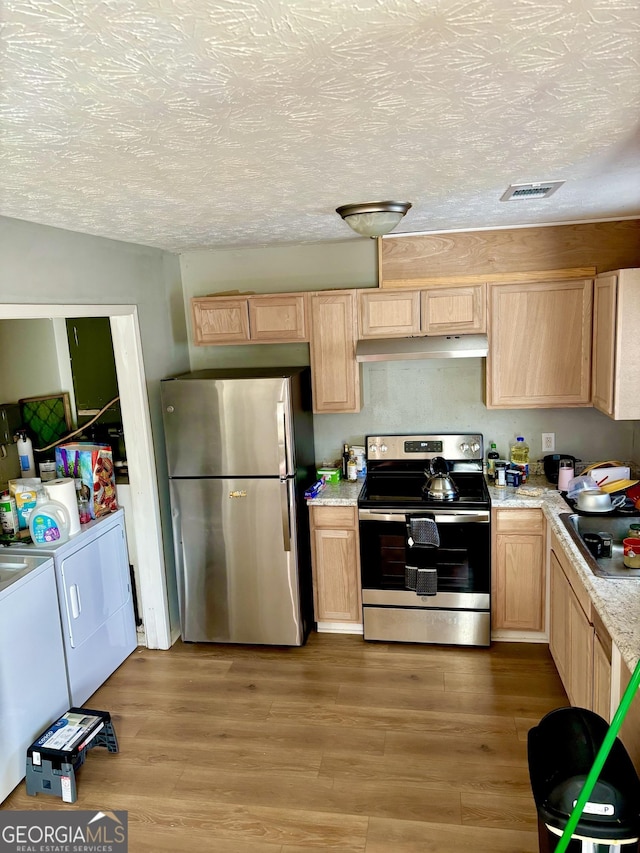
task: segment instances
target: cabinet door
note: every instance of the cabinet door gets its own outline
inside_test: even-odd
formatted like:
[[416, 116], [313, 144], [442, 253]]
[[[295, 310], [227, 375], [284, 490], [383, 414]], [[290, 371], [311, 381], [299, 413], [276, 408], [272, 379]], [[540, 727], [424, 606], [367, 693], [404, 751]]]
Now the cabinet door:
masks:
[[420, 335], [420, 291], [394, 291], [366, 290], [358, 292], [359, 308], [359, 335], [361, 339], [385, 337]]
[[615, 323], [617, 288], [617, 275], [609, 275], [597, 278], [594, 287], [593, 329], [592, 401], [595, 407], [609, 416], [613, 414], [614, 395], [615, 347]]
[[640, 321], [640, 269], [623, 269], [613, 273], [608, 273], [597, 277], [595, 282], [594, 301], [592, 392], [594, 406], [612, 418], [620, 420], [640, 420], [640, 397], [638, 390], [640, 379], [640, 349], [637, 344]]
[[359, 412], [361, 407], [360, 380], [360, 370], [355, 358], [356, 330], [356, 292], [352, 290], [322, 292], [311, 294], [310, 301], [311, 333], [310, 349], [312, 380], [313, 412], [320, 413]]
[[568, 597], [570, 589], [568, 582], [563, 572], [555, 553], [551, 550], [550, 559], [550, 615], [549, 648], [566, 691], [568, 669], [570, 664], [569, 659], [569, 625], [567, 617], [568, 611]]
[[192, 311], [194, 345], [230, 344], [245, 343], [249, 341], [249, 318], [247, 298], [200, 297], [191, 299]]
[[570, 587], [568, 598], [569, 648], [569, 666], [567, 674], [568, 682], [565, 689], [572, 705], [585, 708], [592, 709], [593, 699], [593, 644], [594, 634], [593, 629], [576, 596]]
[[487, 407], [492, 408], [552, 408], [590, 405], [591, 361], [592, 280], [520, 284], [489, 284], [490, 345], [487, 366]]
[[551, 551], [551, 588], [550, 649], [570, 701], [572, 705], [592, 709], [593, 701], [593, 649], [594, 629], [583, 609], [568, 579], [556, 554]]
[[357, 521], [355, 507], [311, 507], [313, 581], [315, 618], [317, 622], [362, 622]]
[[496, 568], [494, 614], [493, 624], [496, 629], [510, 629], [536, 631], [544, 631], [544, 588], [543, 581], [544, 555], [543, 540], [540, 535], [498, 535], [496, 545], [497, 563]]
[[[638, 773], [640, 773], [640, 691], [636, 691], [635, 697], [629, 707], [625, 718], [621, 726], [620, 733], [620, 737], [632, 760]], [[624, 662], [621, 662], [620, 683], [620, 690], [619, 699], [621, 700], [631, 678], [631, 672]]]
[[277, 342], [282, 343], [307, 341], [308, 337], [306, 319], [306, 296], [302, 294], [272, 294], [260, 296], [251, 296], [248, 300], [250, 332], [250, 337], [252, 341], [263, 343]]
[[603, 717], [607, 722], [611, 722], [611, 660], [606, 648], [597, 634], [594, 636], [593, 657], [593, 711]]
[[538, 509], [511, 509], [507, 510], [494, 510], [493, 522], [494, 534], [492, 616], [492, 627], [498, 630], [545, 631], [545, 587], [544, 536], [545, 525], [542, 511]]
[[421, 327], [423, 332], [429, 335], [442, 334], [464, 334], [486, 332], [486, 285], [481, 283], [476, 285], [447, 287], [434, 287], [421, 291]]

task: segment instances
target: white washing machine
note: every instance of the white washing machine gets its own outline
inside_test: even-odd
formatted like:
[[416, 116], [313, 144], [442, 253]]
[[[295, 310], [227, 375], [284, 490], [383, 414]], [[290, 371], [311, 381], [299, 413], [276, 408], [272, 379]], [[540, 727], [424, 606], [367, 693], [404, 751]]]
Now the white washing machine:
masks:
[[69, 708], [70, 704], [53, 560], [45, 556], [18, 555], [8, 549], [0, 549], [0, 802], [4, 800], [25, 775], [26, 753], [28, 747], [42, 731]]
[[123, 509], [84, 525], [82, 531], [63, 544], [42, 546], [11, 546], [11, 553], [46, 555], [53, 558], [57, 585], [57, 592], [66, 658], [69, 691], [72, 705], [81, 707], [130, 654], [137, 647], [137, 640]]

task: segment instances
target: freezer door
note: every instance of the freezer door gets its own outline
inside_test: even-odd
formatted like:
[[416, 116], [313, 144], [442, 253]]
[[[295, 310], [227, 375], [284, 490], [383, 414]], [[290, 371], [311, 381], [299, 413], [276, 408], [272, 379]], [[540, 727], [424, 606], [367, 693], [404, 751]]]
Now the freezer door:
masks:
[[293, 489], [292, 480], [231, 478], [227, 479], [174, 479], [170, 481], [174, 540], [180, 612], [183, 640], [255, 644], [302, 645], [305, 637], [300, 601]]
[[161, 389], [169, 477], [193, 477], [222, 476], [241, 477], [290, 475], [295, 469], [294, 448], [292, 440], [291, 381], [287, 376], [239, 379], [216, 379], [162, 380]]

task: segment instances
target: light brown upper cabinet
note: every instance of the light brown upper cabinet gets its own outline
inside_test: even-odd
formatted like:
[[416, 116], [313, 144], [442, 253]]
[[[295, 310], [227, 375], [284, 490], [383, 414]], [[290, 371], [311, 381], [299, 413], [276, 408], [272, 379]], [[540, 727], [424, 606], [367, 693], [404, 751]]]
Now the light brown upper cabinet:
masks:
[[191, 299], [194, 344], [199, 345], [237, 344], [249, 342], [249, 319], [247, 298], [203, 297]]
[[310, 293], [310, 356], [312, 380], [313, 413], [328, 413], [359, 412], [361, 407], [360, 365], [355, 361], [355, 350], [357, 335], [356, 310], [356, 290], [341, 290]]
[[486, 331], [486, 284], [459, 286], [455, 285], [441, 286], [432, 285], [418, 290], [362, 290], [358, 291], [360, 338], [400, 337], [474, 333]]
[[591, 335], [593, 282], [590, 278], [573, 281], [556, 281], [533, 283], [489, 284], [489, 353], [487, 361], [487, 407], [496, 409], [574, 407], [591, 405]]
[[446, 334], [467, 334], [482, 333], [486, 331], [486, 284], [480, 284], [442, 287], [434, 286], [421, 290], [421, 317], [422, 329], [427, 335]]
[[200, 345], [237, 344], [248, 343], [284, 343], [303, 342], [309, 339], [306, 314], [307, 293], [290, 293], [286, 294], [270, 294], [239, 297], [197, 297], [192, 299], [192, 308], [194, 343]]
[[638, 344], [640, 325], [640, 269], [626, 269], [597, 276], [594, 288], [592, 394], [593, 406], [614, 419], [640, 419], [640, 348]]
[[359, 327], [359, 335], [361, 339], [385, 337], [406, 337], [420, 334], [420, 291], [388, 291], [367, 289], [358, 291]]

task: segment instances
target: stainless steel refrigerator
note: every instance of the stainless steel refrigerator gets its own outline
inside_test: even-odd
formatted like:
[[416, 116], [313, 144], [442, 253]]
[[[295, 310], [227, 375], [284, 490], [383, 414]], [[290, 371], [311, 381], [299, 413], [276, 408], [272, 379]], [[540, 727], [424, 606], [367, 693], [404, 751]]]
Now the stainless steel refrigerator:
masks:
[[313, 621], [308, 514], [302, 492], [315, 478], [309, 368], [201, 370], [161, 381], [161, 390], [169, 479], [175, 557], [182, 636], [185, 641], [302, 646]]

